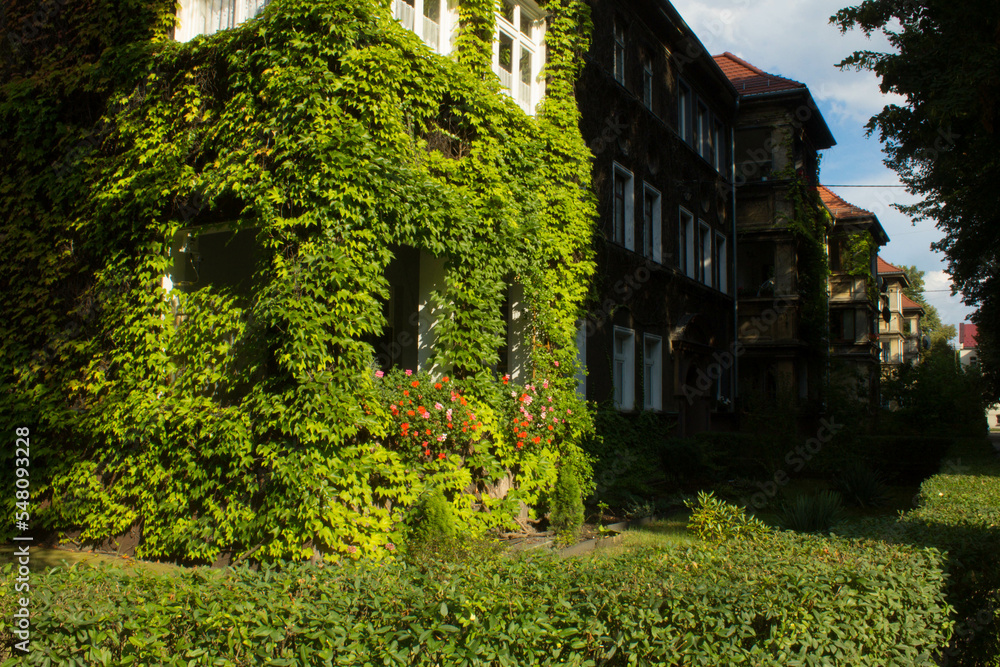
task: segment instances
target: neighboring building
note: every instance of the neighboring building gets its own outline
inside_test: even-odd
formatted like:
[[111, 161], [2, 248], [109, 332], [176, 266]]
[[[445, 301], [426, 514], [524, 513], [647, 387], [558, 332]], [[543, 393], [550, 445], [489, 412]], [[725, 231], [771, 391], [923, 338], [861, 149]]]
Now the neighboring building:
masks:
[[818, 152], [836, 144], [806, 85], [767, 73], [728, 52], [714, 58], [739, 92], [739, 111], [735, 132], [735, 161], [737, 241], [737, 277], [739, 339], [744, 351], [739, 361], [740, 395], [745, 400], [783, 400], [818, 409], [821, 404], [827, 357], [825, 292], [825, 249], [827, 228], [804, 233], [789, 223], [796, 213], [793, 193], [807, 190], [804, 206], [809, 217], [826, 217], [815, 190], [818, 185]]
[[881, 347], [881, 362], [884, 369], [896, 368], [904, 364], [914, 364], [919, 360], [920, 338], [920, 320], [924, 312], [922, 307], [904, 294], [904, 290], [909, 286], [909, 281], [903, 270], [887, 262], [879, 257], [877, 263], [878, 277], [882, 285], [882, 316], [879, 321], [879, 332]]
[[730, 426], [734, 393], [733, 187], [731, 181], [731, 131], [736, 105], [736, 91], [670, 3], [664, 0], [634, 0], [611, 3], [591, 0], [594, 35], [577, 91], [582, 131], [595, 156], [593, 184], [598, 200], [602, 238], [598, 243], [597, 308], [590, 313], [579, 343], [589, 374], [581, 387], [590, 401], [613, 403], [621, 412], [656, 411], [677, 419], [682, 434]]
[[[977, 343], [978, 331], [977, 325], [970, 323], [960, 323], [958, 337], [956, 354], [960, 363], [964, 367], [974, 367], [979, 365], [978, 342]], [[987, 419], [988, 427], [993, 431], [1000, 431], [1000, 404], [993, 404], [987, 408]]]
[[865, 399], [872, 408], [880, 404], [879, 309], [877, 256], [878, 248], [886, 244], [889, 239], [877, 218], [873, 213], [849, 203], [824, 186], [819, 186], [820, 198], [834, 222], [828, 241], [830, 301], [829, 308], [831, 363], [844, 365], [847, 372], [857, 380], [858, 397]]

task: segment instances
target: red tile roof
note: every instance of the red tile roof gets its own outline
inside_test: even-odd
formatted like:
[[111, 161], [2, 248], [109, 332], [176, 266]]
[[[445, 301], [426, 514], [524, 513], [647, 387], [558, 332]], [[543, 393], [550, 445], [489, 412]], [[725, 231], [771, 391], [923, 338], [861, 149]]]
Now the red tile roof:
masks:
[[959, 343], [963, 349], [976, 348], [977, 346], [977, 340], [978, 330], [976, 324], [966, 323], [959, 323]]
[[849, 203], [824, 186], [820, 185], [818, 189], [822, 202], [833, 216], [835, 220], [839, 220], [875, 216], [872, 212], [866, 210]]
[[894, 274], [892, 273], [904, 274], [903, 270], [887, 262], [880, 257], [877, 257], [877, 272], [879, 275]]
[[910, 310], [914, 310], [918, 309], [922, 311], [924, 310], [922, 306], [918, 303], [914, 301], [904, 294], [902, 294], [901, 297], [902, 311]]
[[740, 94], [746, 96], [786, 90], [801, 89], [807, 88], [803, 83], [767, 73], [729, 52], [714, 57], [715, 61]]

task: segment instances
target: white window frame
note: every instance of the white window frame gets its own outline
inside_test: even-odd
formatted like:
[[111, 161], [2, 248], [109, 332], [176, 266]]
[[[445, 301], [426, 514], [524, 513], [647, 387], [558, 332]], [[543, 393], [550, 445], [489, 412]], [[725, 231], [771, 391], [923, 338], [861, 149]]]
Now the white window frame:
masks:
[[[501, 0], [501, 3], [510, 6], [513, 10], [513, 22], [507, 20], [502, 11], [496, 13], [492, 68], [500, 79], [503, 90], [510, 95], [527, 114], [534, 115], [536, 107], [544, 95], [544, 82], [540, 76], [544, 63], [544, 44], [545, 24], [542, 11], [523, 0]], [[500, 66], [500, 39], [502, 33], [512, 41], [511, 65], [509, 73]], [[521, 61], [522, 53], [528, 53], [530, 57], [527, 81], [524, 80]], [[521, 32], [522, 20], [526, 16], [530, 22], [529, 33]]]
[[614, 41], [613, 64], [613, 76], [618, 83], [624, 85], [625, 83], [625, 72], [626, 46], [625, 29], [622, 20], [617, 16], [614, 21], [613, 32]]
[[643, 187], [643, 223], [644, 227], [643, 242], [643, 255], [657, 263], [662, 263], [662, 238], [661, 195], [659, 191], [644, 182]]
[[717, 289], [724, 294], [728, 294], [728, 272], [727, 241], [726, 237], [723, 233], [716, 231], [715, 236], [715, 250], [713, 270]]
[[[634, 359], [635, 347], [635, 332], [631, 329], [615, 326], [613, 332], [612, 350], [613, 354], [613, 391], [615, 407], [621, 411], [630, 411], [634, 409], [635, 397], [635, 363]], [[622, 350], [619, 351], [618, 340], [622, 341]]]
[[688, 277], [693, 279], [696, 277], [695, 266], [695, 252], [696, 246], [694, 216], [691, 212], [680, 206], [679, 211], [679, 232], [678, 236], [679, 252], [679, 269]]
[[181, 0], [177, 12], [177, 24], [174, 34], [174, 39], [179, 42], [187, 42], [199, 35], [210, 35], [221, 30], [232, 28], [257, 16], [266, 6], [269, 0]]
[[711, 114], [706, 104], [700, 100], [696, 103], [696, 110], [695, 121], [697, 126], [696, 149], [699, 154], [706, 160], [711, 161]]
[[652, 112], [653, 106], [653, 66], [651, 58], [647, 56], [643, 58], [643, 84], [642, 97], [644, 106]]
[[644, 410], [662, 411], [662, 337], [645, 333], [643, 337], [643, 377], [644, 387], [643, 396]]
[[[458, 13], [448, 0], [391, 0], [391, 5], [394, 18], [406, 28], [418, 35], [431, 49], [440, 54], [447, 55], [453, 50], [453, 40], [458, 28]], [[433, 3], [438, 3], [439, 11], [439, 17], [436, 23], [426, 16], [426, 9], [431, 7]]]
[[699, 255], [698, 280], [707, 286], [712, 286], [712, 241], [713, 237], [711, 228], [709, 224], [703, 221], [699, 221]]
[[[633, 173], [616, 162], [613, 165], [612, 200], [612, 222], [613, 226], [612, 235], [613, 240], [630, 250], [635, 250], [634, 180]], [[623, 207], [622, 234], [619, 236], [618, 203], [618, 182], [623, 183]]]
[[682, 81], [678, 80], [678, 133], [681, 139], [690, 145], [692, 142], [691, 129], [691, 102], [692, 96], [690, 87]]

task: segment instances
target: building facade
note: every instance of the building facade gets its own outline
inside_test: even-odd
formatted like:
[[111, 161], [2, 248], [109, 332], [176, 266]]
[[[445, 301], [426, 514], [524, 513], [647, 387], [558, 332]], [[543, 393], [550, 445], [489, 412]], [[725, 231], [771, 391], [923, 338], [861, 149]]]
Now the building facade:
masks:
[[924, 311], [922, 307], [907, 296], [904, 291], [909, 285], [909, 281], [903, 270], [879, 257], [877, 263], [878, 275], [882, 288], [882, 315], [879, 321], [879, 331], [881, 350], [881, 362], [883, 370], [891, 370], [905, 364], [916, 364], [919, 358], [921, 336], [920, 321]]
[[731, 180], [731, 130], [735, 114], [736, 91], [673, 7], [666, 0], [621, 2], [591, 1], [594, 29], [591, 47], [576, 91], [583, 133], [594, 155], [593, 185], [599, 204], [600, 232], [597, 244], [599, 269], [593, 305], [581, 329], [580, 348], [588, 372], [583, 390], [590, 401], [609, 404], [623, 412], [655, 411], [677, 421], [683, 435], [729, 424], [734, 394], [733, 186]]
[[734, 158], [736, 194], [738, 328], [739, 342], [744, 352], [739, 365], [740, 395], [748, 401], [776, 402], [820, 408], [827, 369], [826, 236], [832, 226], [817, 195], [819, 151], [833, 146], [835, 141], [807, 87], [800, 82], [772, 75], [728, 52], [714, 57], [739, 94], [739, 112], [735, 127]]
[[831, 365], [838, 371], [842, 382], [849, 382], [858, 399], [868, 404], [872, 408], [879, 405], [880, 365], [879, 330], [880, 301], [877, 279], [878, 275], [877, 258], [878, 249], [889, 240], [877, 217], [872, 213], [847, 202], [822, 184], [818, 190], [822, 202], [833, 221], [828, 240], [828, 251], [830, 270], [829, 332]]

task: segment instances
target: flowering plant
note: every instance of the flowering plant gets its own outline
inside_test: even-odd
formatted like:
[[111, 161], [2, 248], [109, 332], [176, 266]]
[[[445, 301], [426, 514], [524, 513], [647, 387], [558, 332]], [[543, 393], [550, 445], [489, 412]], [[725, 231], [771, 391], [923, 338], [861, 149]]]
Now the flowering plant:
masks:
[[375, 375], [381, 379], [384, 399], [390, 415], [389, 441], [394, 442], [405, 453], [412, 453], [415, 458], [425, 460], [444, 460], [449, 453], [470, 453], [474, 445], [482, 439], [483, 427], [458, 384], [447, 376], [436, 379], [425, 372], [399, 369], [393, 369], [388, 374], [378, 370]]
[[556, 440], [563, 437], [566, 430], [567, 419], [573, 414], [572, 408], [563, 406], [555, 397], [559, 395], [550, 389], [549, 379], [544, 379], [539, 383], [530, 383], [523, 386], [512, 384], [509, 375], [504, 375], [501, 382], [509, 388], [510, 403], [508, 408], [507, 423], [510, 429], [511, 441], [516, 449], [522, 449], [528, 447], [550, 445]]

